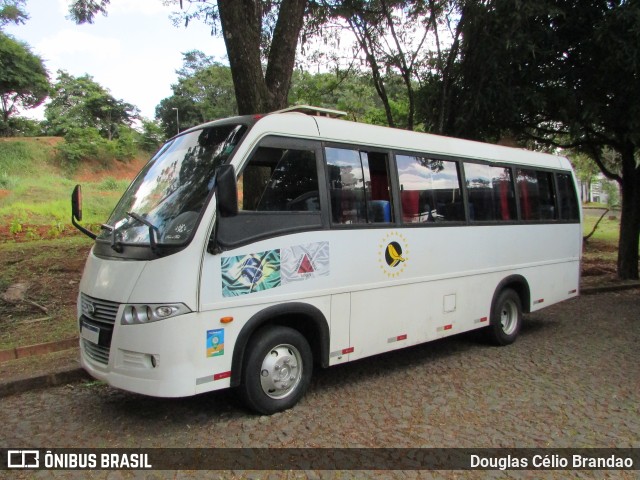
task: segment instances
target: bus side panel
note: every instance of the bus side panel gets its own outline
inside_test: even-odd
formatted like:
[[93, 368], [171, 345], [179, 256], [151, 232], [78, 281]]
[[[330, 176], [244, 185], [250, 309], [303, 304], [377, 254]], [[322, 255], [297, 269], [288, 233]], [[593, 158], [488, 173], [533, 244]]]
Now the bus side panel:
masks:
[[334, 365], [340, 363], [344, 363], [350, 360], [350, 327], [351, 293], [332, 294], [331, 299], [330, 333], [331, 335], [329, 364]]
[[[268, 308], [282, 306], [281, 302], [276, 301], [269, 303], [262, 303], [243, 305], [235, 305], [227, 308], [211, 309], [200, 313], [196, 337], [194, 344], [196, 350], [194, 363], [196, 371], [195, 385], [196, 393], [201, 393], [231, 386], [231, 375], [233, 355], [241, 332], [247, 322]], [[328, 318], [331, 307], [331, 296], [325, 296], [305, 299], [304, 303], [316, 308]], [[221, 319], [234, 318], [230, 323], [222, 323]]]
[[[437, 226], [412, 228], [337, 229], [280, 236], [216, 255], [205, 254], [200, 292], [201, 310], [210, 320], [200, 325], [202, 338], [208, 337], [212, 330], [224, 328], [225, 354], [233, 352], [236, 337], [243, 325], [258, 313], [274, 305], [298, 302], [308, 303], [319, 309], [330, 326], [329, 364], [352, 360], [478, 328], [488, 325], [492, 300], [498, 286], [505, 279], [517, 275], [525, 279], [531, 292], [531, 304], [523, 306], [524, 310], [533, 310], [578, 295], [580, 245], [577, 234], [580, 224], [539, 224], [534, 225]], [[203, 357], [199, 376], [211, 375], [215, 360]], [[222, 326], [220, 318], [233, 317], [233, 323]]]
[[503, 280], [516, 276], [524, 279], [530, 291], [531, 303], [523, 306], [523, 310], [534, 310], [578, 295], [580, 245], [576, 233], [580, 228], [580, 224], [540, 225], [504, 225], [363, 230], [332, 232], [336, 283], [351, 291], [351, 344], [354, 349], [351, 360], [459, 333], [489, 325], [492, 298]]

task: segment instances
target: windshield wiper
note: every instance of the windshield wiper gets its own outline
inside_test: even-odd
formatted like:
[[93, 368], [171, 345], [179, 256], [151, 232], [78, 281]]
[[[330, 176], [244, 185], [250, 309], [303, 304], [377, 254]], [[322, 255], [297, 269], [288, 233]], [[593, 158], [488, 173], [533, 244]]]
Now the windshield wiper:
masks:
[[158, 232], [160, 230], [157, 227], [143, 217], [133, 212], [126, 212], [127, 215], [141, 223], [149, 227], [149, 234], [150, 246], [151, 250], [155, 252], [157, 248], [157, 242], [155, 236], [155, 232]]
[[109, 230], [109, 231], [111, 235], [111, 245], [110, 245], [113, 250], [119, 253], [123, 252], [122, 251], [122, 244], [117, 239], [116, 232], [116, 228], [110, 225], [106, 224], [102, 224], [101, 229], [105, 230]]

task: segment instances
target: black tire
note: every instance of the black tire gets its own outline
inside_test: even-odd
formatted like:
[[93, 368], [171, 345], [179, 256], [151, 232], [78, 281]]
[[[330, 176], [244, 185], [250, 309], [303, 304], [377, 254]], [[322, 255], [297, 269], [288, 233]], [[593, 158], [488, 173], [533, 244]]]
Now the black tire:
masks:
[[498, 295], [493, 302], [490, 320], [490, 324], [486, 329], [486, 337], [493, 345], [504, 346], [513, 343], [516, 339], [521, 328], [523, 315], [521, 301], [519, 296], [513, 289], [504, 289]]
[[291, 408], [301, 399], [309, 385], [312, 374], [313, 364], [313, 356], [309, 345], [305, 337], [295, 329], [281, 326], [268, 326], [260, 329], [252, 336], [246, 348], [239, 393], [247, 407], [259, 413], [268, 415]]

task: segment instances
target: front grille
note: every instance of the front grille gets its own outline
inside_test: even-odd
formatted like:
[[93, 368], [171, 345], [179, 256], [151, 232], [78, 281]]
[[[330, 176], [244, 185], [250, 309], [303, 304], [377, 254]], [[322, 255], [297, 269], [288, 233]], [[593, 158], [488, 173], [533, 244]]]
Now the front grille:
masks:
[[98, 345], [84, 338], [83, 343], [85, 354], [94, 361], [103, 364], [108, 364], [111, 342], [115, 323], [119, 307], [119, 303], [94, 298], [81, 293], [81, 306], [80, 329], [83, 323], [99, 329]]
[[108, 364], [110, 348], [97, 345], [85, 339], [82, 339], [83, 343], [84, 349], [85, 354], [94, 361], [107, 365]]

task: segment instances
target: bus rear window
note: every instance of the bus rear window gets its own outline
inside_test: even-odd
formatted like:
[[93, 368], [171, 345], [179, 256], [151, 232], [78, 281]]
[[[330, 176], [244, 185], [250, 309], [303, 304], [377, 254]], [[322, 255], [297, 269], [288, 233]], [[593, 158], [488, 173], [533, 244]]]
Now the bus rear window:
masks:
[[557, 184], [560, 215], [560, 218], [564, 220], [572, 220], [576, 221], [579, 220], [579, 207], [576, 193], [572, 177], [568, 174], [557, 174], [556, 177]]

